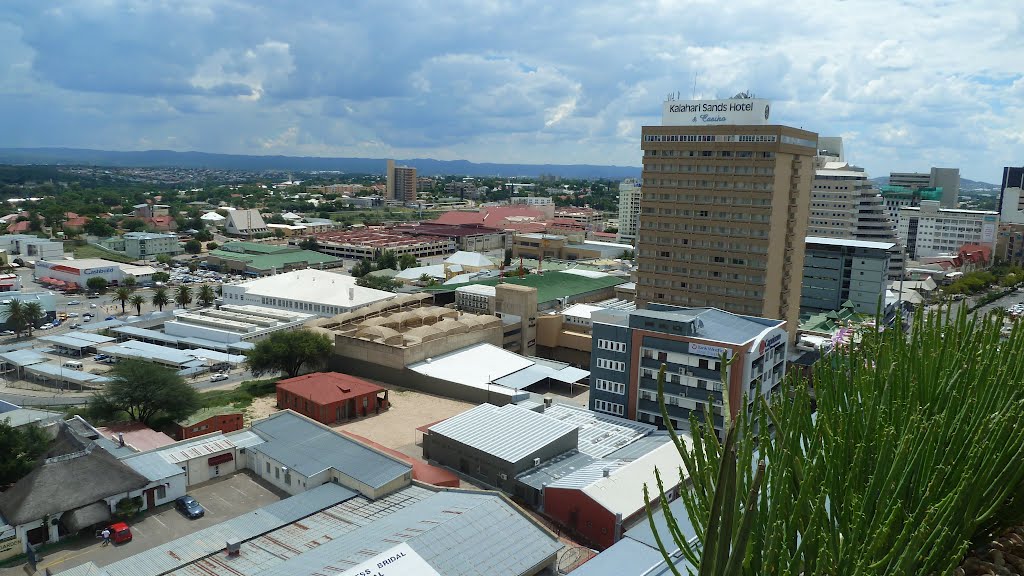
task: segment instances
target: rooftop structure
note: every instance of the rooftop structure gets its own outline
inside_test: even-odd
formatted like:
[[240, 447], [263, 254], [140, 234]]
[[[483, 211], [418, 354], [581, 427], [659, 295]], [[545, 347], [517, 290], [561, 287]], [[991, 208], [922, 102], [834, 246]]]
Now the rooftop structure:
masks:
[[224, 304], [218, 308], [208, 308], [186, 312], [175, 310], [173, 319], [164, 323], [164, 333], [179, 340], [193, 338], [203, 339], [226, 344], [241, 342], [252, 342], [263, 338], [277, 331], [293, 329], [314, 318], [314, 314], [246, 304]]
[[[527, 274], [522, 277], [495, 278], [470, 282], [474, 284], [495, 286], [498, 282], [536, 288], [538, 292], [537, 296], [538, 306], [542, 310], [554, 308], [561, 303], [602, 299], [612, 296], [614, 286], [630, 281], [628, 277], [615, 276], [603, 273], [595, 273], [591, 275], [583, 275], [575, 271], [557, 271], [541, 274]], [[425, 288], [426, 292], [436, 294], [453, 292], [462, 285], [451, 284]]]
[[345, 259], [374, 259], [386, 250], [392, 251], [398, 256], [409, 254], [418, 258], [450, 254], [456, 250], [456, 243], [451, 237], [409, 234], [396, 229], [374, 227], [357, 230], [324, 232], [314, 235], [318, 245], [318, 251]]
[[230, 235], [241, 236], [250, 236], [264, 234], [269, 231], [258, 209], [237, 209], [229, 212], [224, 225], [225, 232]]
[[222, 299], [225, 304], [249, 304], [326, 316], [335, 316], [396, 297], [394, 293], [358, 286], [354, 277], [310, 269], [304, 269], [253, 280], [238, 284], [224, 285]]
[[[529, 410], [511, 404], [500, 407], [488, 404], [483, 404], [454, 417], [429, 427], [430, 433], [439, 435], [512, 464], [518, 463], [557, 440], [569, 437], [576, 443], [577, 427]], [[515, 430], [514, 438], [494, 431], [499, 430]]]
[[338, 258], [315, 251], [299, 249], [295, 246], [287, 246], [241, 242], [230, 242], [208, 253], [207, 264], [212, 268], [243, 273], [255, 276], [281, 273], [296, 269], [333, 267], [340, 264]]

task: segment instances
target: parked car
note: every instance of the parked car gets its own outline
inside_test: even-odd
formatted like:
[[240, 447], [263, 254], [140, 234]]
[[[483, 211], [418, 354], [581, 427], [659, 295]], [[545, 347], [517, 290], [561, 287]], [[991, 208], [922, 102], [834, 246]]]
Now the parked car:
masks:
[[112, 357], [109, 357], [101, 361], [102, 363], [110, 365], [117, 363], [117, 359]]
[[110, 357], [109, 355], [105, 354], [98, 354], [94, 356], [94, 360], [97, 361], [101, 361], [106, 359]]
[[90, 304], [90, 308], [92, 309], [96, 309], [97, 307], [97, 305], [95, 304]]
[[115, 316], [111, 316], [113, 315], [109, 316], [103, 319], [106, 321], [114, 320], [115, 318]]
[[69, 312], [67, 315], [67, 317], [71, 318], [75, 318], [79, 317], [79, 313], [75, 312]]
[[211, 376], [210, 381], [213, 382], [223, 381], [229, 379], [229, 377], [227, 374], [219, 373]]
[[88, 293], [87, 295], [87, 299], [97, 299], [99, 298], [99, 294], [97, 293]]
[[81, 301], [77, 300], [72, 300], [67, 303], [69, 305], [77, 305], [81, 304]]
[[72, 323], [70, 326], [71, 329], [77, 329], [81, 327], [81, 324], [77, 323]]
[[132, 541], [132, 534], [129, 526], [123, 522], [117, 522], [109, 527], [111, 534], [111, 541], [116, 545]]
[[204, 508], [191, 496], [187, 495], [179, 497], [175, 501], [175, 507], [187, 517], [191, 519], [196, 519], [204, 516], [205, 512]]

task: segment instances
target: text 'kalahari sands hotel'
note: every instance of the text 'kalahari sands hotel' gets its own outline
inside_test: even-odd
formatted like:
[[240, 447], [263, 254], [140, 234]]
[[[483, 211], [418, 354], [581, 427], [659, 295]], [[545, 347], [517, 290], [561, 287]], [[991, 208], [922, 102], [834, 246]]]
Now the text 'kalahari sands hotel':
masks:
[[792, 337], [798, 325], [804, 247], [817, 144], [817, 133], [770, 123], [771, 109], [769, 101], [739, 96], [731, 99], [683, 101], [670, 98], [663, 105], [662, 125], [642, 128], [643, 171], [640, 228], [637, 241], [637, 305], [642, 307], [649, 302], [696, 307], [711, 306], [735, 313], [785, 320]]

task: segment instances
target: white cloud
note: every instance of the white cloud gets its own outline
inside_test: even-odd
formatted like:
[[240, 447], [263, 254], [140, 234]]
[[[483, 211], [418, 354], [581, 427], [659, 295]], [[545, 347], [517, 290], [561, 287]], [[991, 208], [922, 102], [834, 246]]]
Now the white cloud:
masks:
[[249, 0], [183, 0], [171, 3], [130, 0], [24, 0], [0, 5], [0, 146], [60, 145], [125, 149], [148, 145], [219, 152], [459, 158], [500, 162], [576, 162], [639, 165], [639, 126], [658, 122], [661, 99], [669, 92], [696, 93], [724, 97], [746, 89], [773, 100], [778, 120], [826, 135], [847, 135], [847, 154], [877, 176], [891, 170], [922, 170], [939, 163], [960, 166], [965, 177], [995, 181], [1004, 164], [1020, 164], [1024, 155], [1024, 49], [1018, 5], [1014, 0], [951, 3], [926, 0], [790, 3], [750, 0], [730, 2], [649, 0], [568, 4], [530, 0], [514, 3], [461, 0], [392, 3], [386, 11], [373, 2], [310, 1], [297, 11], [292, 3]]

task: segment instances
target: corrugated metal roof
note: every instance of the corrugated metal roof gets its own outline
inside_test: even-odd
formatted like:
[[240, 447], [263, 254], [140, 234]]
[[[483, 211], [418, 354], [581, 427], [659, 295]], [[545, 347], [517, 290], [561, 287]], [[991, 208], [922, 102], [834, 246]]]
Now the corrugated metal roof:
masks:
[[584, 407], [565, 404], [555, 404], [545, 409], [543, 414], [548, 417], [579, 428], [578, 446], [580, 451], [597, 458], [601, 458], [657, 430], [655, 426], [612, 416], [592, 411]]
[[500, 407], [489, 404], [483, 404], [429, 427], [430, 433], [436, 433], [511, 463], [515, 463], [555, 441], [575, 431], [577, 426], [510, 404]]
[[215, 454], [232, 449], [236, 446], [222, 434], [218, 434], [211, 436], [203, 437], [190, 442], [179, 443], [159, 451], [159, 453], [164, 459], [173, 464], [184, 462], [193, 458]]
[[493, 381], [496, 384], [517, 390], [522, 389], [542, 381], [549, 377], [553, 377], [555, 371], [548, 367], [537, 364], [535, 364]]
[[[626, 518], [645, 506], [643, 498], [643, 485], [656, 486], [655, 468], [667, 484], [674, 484], [679, 475], [679, 470], [683, 465], [683, 460], [674, 444], [669, 443], [632, 462], [626, 463], [606, 477], [602, 477], [581, 489], [585, 494], [612, 513], [620, 513]], [[688, 446], [692, 443], [687, 437], [683, 440]]]
[[379, 488], [399, 477], [411, 472], [411, 465], [376, 451], [332, 430], [324, 428], [309, 420], [290, 412], [286, 411], [277, 413], [262, 421], [254, 423], [251, 429], [267, 441], [262, 444], [254, 445], [252, 449], [264, 454], [303, 475], [308, 477], [327, 469], [333, 468], [373, 488]]
[[604, 478], [605, 471], [612, 474], [627, 463], [623, 461], [601, 459], [595, 461], [588, 465], [549, 484], [548, 488], [571, 489], [575, 489], [582, 490]]
[[258, 576], [288, 576], [337, 573], [345, 570], [401, 542], [405, 542], [434, 569], [446, 576], [516, 576], [533, 573], [537, 566], [549, 561], [563, 546], [558, 540], [538, 527], [496, 494], [480, 493], [438, 492], [429, 498], [341, 536], [335, 536], [313, 549], [262, 572]]
[[596, 460], [591, 456], [577, 451], [571, 451], [529, 470], [515, 478], [519, 481], [537, 490], [542, 490], [545, 485], [550, 485], [562, 477], [569, 475], [589, 465]]
[[72, 331], [65, 334], [67, 336], [86, 341], [98, 344], [115, 341], [115, 338], [81, 331]]
[[225, 436], [227, 439], [238, 448], [247, 448], [259, 444], [264, 443], [264, 439], [249, 430], [243, 430], [231, 433]]
[[184, 470], [178, 466], [169, 462], [158, 452], [149, 452], [134, 456], [130, 456], [122, 459], [122, 462], [145, 477], [152, 482], [159, 481], [179, 475], [185, 474]]
[[606, 455], [608, 459], [631, 461], [641, 457], [654, 450], [666, 443], [671, 442], [671, 438], [667, 434], [662, 434], [658, 433], [653, 435], [638, 439], [617, 450]]
[[62, 414], [54, 412], [29, 408], [16, 408], [16, 409], [4, 412], [0, 412], [0, 422], [4, 422], [13, 427], [17, 427], [28, 424], [35, 423], [44, 423], [62, 419]]
[[[230, 558], [220, 555], [213, 555], [183, 567], [171, 573], [176, 576], [208, 576], [212, 574], [233, 574], [237, 576], [262, 574], [333, 539], [341, 537], [417, 503], [432, 496], [435, 492], [416, 486], [410, 486], [374, 501], [359, 496], [345, 501], [304, 518], [298, 523], [287, 525], [243, 543], [240, 556]], [[335, 569], [331, 574], [341, 572]]]
[[37, 364], [49, 361], [48, 358], [33, 350], [15, 350], [1, 353], [0, 354], [0, 359], [7, 363], [22, 367], [30, 365]]
[[[205, 557], [223, 551], [227, 541], [246, 541], [280, 528], [338, 503], [355, 497], [356, 493], [335, 484], [326, 484], [202, 530], [106, 566], [102, 573], [111, 576], [153, 576], [175, 570]], [[88, 572], [78, 572], [72, 569], [61, 574], [79, 576]]]

